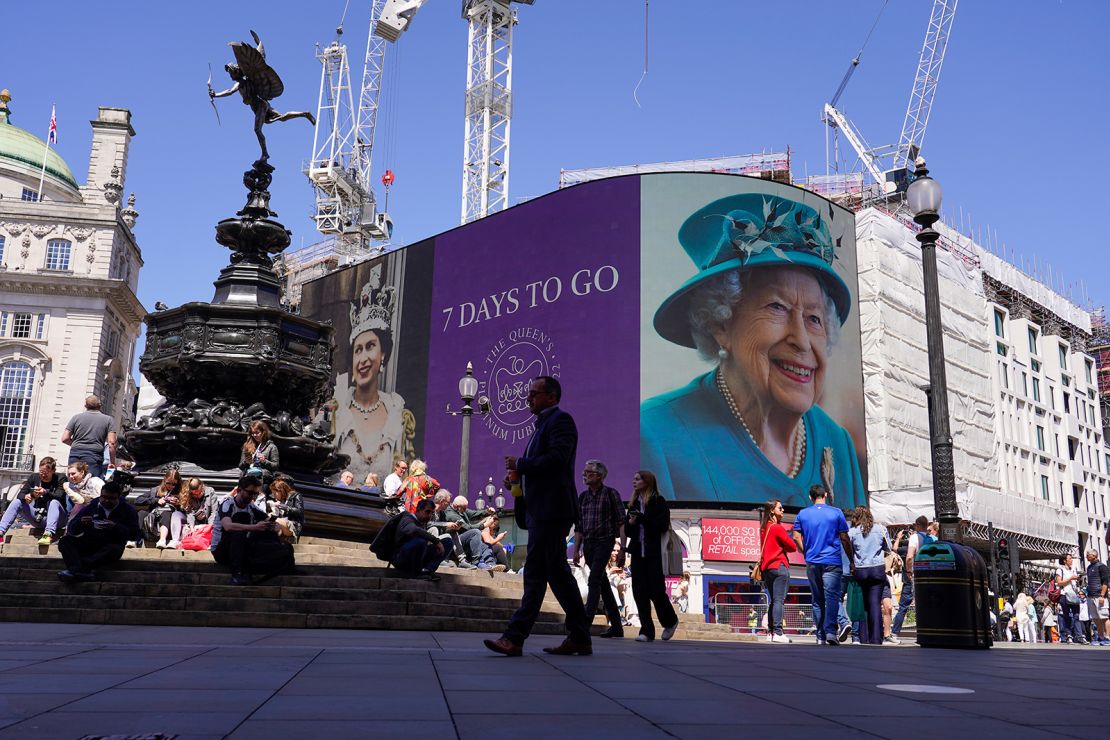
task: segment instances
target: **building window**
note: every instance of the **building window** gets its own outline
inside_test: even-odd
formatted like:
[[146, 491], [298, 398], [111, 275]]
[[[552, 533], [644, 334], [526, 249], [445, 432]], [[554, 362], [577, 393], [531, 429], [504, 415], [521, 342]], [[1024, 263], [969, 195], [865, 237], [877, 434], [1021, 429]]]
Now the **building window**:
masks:
[[1001, 342], [996, 342], [996, 352], [1003, 357], [1007, 356], [1007, 345]]
[[1041, 474], [1041, 486], [1042, 498], [1045, 500], [1050, 500], [1049, 484], [1049, 480], [1047, 476]]
[[48, 242], [47, 249], [46, 269], [51, 270], [69, 270], [71, 249], [71, 244], [68, 240], [60, 239], [53, 239]]
[[1044, 433], [1045, 431], [1043, 426], [1038, 425], [1036, 428], [1036, 434], [1037, 446], [1040, 451], [1045, 451], [1045, 437]]
[[38, 192], [32, 189], [24, 187], [22, 190], [21, 200], [25, 202], [38, 202], [39, 198]]
[[4, 252], [5, 241], [6, 241], [4, 236], [0, 235], [0, 264], [3, 264]]
[[1028, 375], [1023, 370], [1022, 375], [1022, 386], [1023, 396], [1028, 397], [1029, 392], [1028, 379]]
[[0, 336], [6, 336], [9, 322], [9, 318], [10, 314], [7, 311], [0, 313]]
[[38, 314], [37, 318], [35, 334], [35, 339], [40, 340], [45, 338], [45, 322], [46, 314]]
[[1005, 364], [1000, 362], [999, 365], [999, 370], [1000, 380], [1003, 388], [1009, 389], [1008, 376], [1008, 369]]
[[28, 313], [15, 313], [13, 317], [11, 337], [16, 338], [30, 338], [31, 334], [31, 327], [32, 315]]
[[1070, 413], [1070, 395], [1064, 392], [1063, 397], [1064, 413]]
[[0, 423], [7, 425], [7, 432], [0, 450], [0, 468], [23, 468], [23, 454], [27, 440], [34, 372], [30, 365], [24, 362], [15, 361], [5, 364], [0, 370]]
[[1055, 398], [1054, 389], [1052, 386], [1048, 386], [1048, 395], [1050, 408], [1055, 411]]
[[1041, 369], [1041, 362], [1035, 359], [1031, 359], [1031, 368], [1034, 373], [1039, 373]]
[[1005, 338], [1005, 315], [1002, 310], [995, 309], [994, 314], [994, 322], [996, 337]]
[[1034, 377], [1032, 380], [1033, 396], [1035, 401], [1041, 402], [1040, 383], [1039, 379]]
[[1059, 357], [1060, 367], [1063, 371], [1068, 369], [1067, 357], [1067, 353], [1068, 347], [1064, 344], [1059, 344]]
[[1037, 331], [1032, 328], [1028, 328], [1028, 334], [1029, 350], [1031, 354], [1039, 354], [1037, 345], [1038, 335]]
[[1093, 383], [1092, 376], [1092, 362], [1089, 360], [1085, 360], [1085, 371], [1086, 381], [1089, 386]]

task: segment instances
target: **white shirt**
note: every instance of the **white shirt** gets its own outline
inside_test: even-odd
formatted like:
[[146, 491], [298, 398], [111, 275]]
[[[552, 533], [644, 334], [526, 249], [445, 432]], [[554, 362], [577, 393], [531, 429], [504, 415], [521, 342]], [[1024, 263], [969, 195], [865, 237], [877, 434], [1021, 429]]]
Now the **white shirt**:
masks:
[[[1061, 588], [1061, 595], [1067, 599], [1071, 603], [1079, 603], [1079, 598], [1075, 580], [1069, 582]], [[1058, 578], [1063, 579], [1071, 578], [1077, 575], [1076, 568], [1070, 568], [1061, 565], [1057, 567], [1056, 573]]]
[[385, 497], [390, 498], [395, 497], [402, 483], [401, 477], [395, 473], [391, 473], [384, 479], [383, 492]]

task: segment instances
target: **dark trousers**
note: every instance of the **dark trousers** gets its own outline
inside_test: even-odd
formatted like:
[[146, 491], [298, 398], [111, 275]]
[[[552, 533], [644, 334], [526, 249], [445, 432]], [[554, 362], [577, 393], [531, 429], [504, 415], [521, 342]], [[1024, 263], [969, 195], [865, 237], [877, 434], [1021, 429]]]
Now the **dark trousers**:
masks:
[[497, 563], [504, 566], [507, 570], [510, 566], [510, 561], [509, 554], [501, 544], [497, 543], [490, 547]]
[[229, 567], [234, 575], [250, 574], [268, 577], [291, 572], [295, 564], [293, 546], [271, 537], [247, 536], [261, 534], [236, 531], [232, 532], [224, 531], [213, 555], [216, 562]]
[[860, 641], [864, 644], [878, 645], [882, 643], [883, 637], [883, 625], [881, 605], [883, 588], [886, 583], [886, 579], [884, 565], [856, 568], [854, 578], [861, 588], [867, 618], [860, 623]]
[[608, 579], [607, 567], [612, 551], [613, 539], [585, 540], [583, 546], [586, 564], [589, 568], [588, 589], [584, 608], [587, 620], [591, 624], [596, 613], [599, 597], [603, 604], [610, 628], [618, 632], [622, 630], [620, 611]]
[[633, 596], [637, 606], [641, 624], [640, 633], [654, 640], [655, 628], [651, 613], [653, 603], [660, 623], [666, 629], [677, 625], [678, 619], [667, 593], [665, 580], [662, 568], [661, 551], [659, 547], [647, 547], [643, 556], [639, 554], [638, 545], [634, 544], [632, 548], [631, 573]]
[[454, 544], [449, 538], [441, 537], [438, 542], [444, 546], [444, 554], [439, 554], [434, 542], [415, 537], [402, 544], [392, 562], [400, 573], [408, 575], [415, 575], [423, 572], [434, 573], [443, 561], [452, 554]]
[[85, 462], [88, 466], [88, 474], [103, 480], [105, 469], [103, 458], [103, 449], [99, 455], [90, 451], [84, 451], [80, 450], [76, 451], [71, 451], [68, 460], [68, 464], [72, 464], [76, 462]]
[[763, 572], [763, 583], [770, 600], [770, 606], [768, 618], [768, 631], [775, 635], [783, 635], [784, 602], [788, 591], [790, 576], [789, 566], [781, 564], [777, 567]]
[[524, 591], [520, 606], [511, 619], [502, 636], [520, 646], [529, 636], [539, 614], [548, 586], [566, 614], [565, 626], [571, 640], [579, 644], [591, 644], [589, 625], [576, 582], [572, 574], [566, 558], [566, 536], [573, 522], [569, 521], [541, 521], [529, 529], [529, 541], [523, 576]]
[[1075, 641], [1080, 641], [1083, 637], [1082, 629], [1079, 618], [1079, 603], [1069, 603], [1065, 597], [1061, 596], [1059, 603], [1061, 607], [1060, 624], [1060, 635], [1061, 641], [1068, 639]]
[[126, 544], [108, 541], [92, 537], [87, 533], [80, 537], [67, 535], [61, 538], [58, 543], [58, 548], [66, 565], [66, 569], [73, 573], [90, 573], [97, 569], [121, 560]]

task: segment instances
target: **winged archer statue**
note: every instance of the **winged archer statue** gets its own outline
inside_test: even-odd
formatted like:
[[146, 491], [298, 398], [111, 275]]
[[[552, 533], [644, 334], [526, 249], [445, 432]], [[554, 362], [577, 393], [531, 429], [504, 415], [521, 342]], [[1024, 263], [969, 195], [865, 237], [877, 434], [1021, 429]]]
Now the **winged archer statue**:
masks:
[[225, 65], [225, 69], [233, 81], [232, 87], [216, 93], [209, 82], [208, 92], [211, 100], [232, 95], [237, 91], [254, 113], [254, 129], [261, 148], [261, 162], [268, 161], [269, 156], [263, 129], [265, 124], [305, 117], [313, 126], [317, 121], [312, 113], [305, 111], [291, 111], [282, 113], [274, 109], [270, 102], [280, 96], [285, 89], [278, 73], [265, 61], [265, 50], [257, 32], [251, 31], [255, 46], [245, 42], [230, 42], [236, 61]]

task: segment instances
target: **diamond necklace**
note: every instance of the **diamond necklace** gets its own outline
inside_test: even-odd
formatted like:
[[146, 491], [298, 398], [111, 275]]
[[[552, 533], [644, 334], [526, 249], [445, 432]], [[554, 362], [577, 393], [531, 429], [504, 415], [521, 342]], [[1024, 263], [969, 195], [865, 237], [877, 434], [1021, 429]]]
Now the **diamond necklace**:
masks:
[[382, 404], [382, 398], [379, 396], [378, 400], [373, 404], [368, 407], [365, 407], [361, 405], [352, 397], [350, 401], [350, 407], [364, 414], [368, 415], [376, 411]]
[[[791, 466], [786, 475], [790, 478], [795, 478], [799, 473], [805, 458], [807, 444], [803, 421], [800, 417], [794, 431], [794, 446]], [[718, 369], [716, 383], [719, 391], [726, 402], [733, 416], [740, 424], [757, 449], [759, 446], [740, 412], [732, 395], [723, 377], [723, 373]]]

